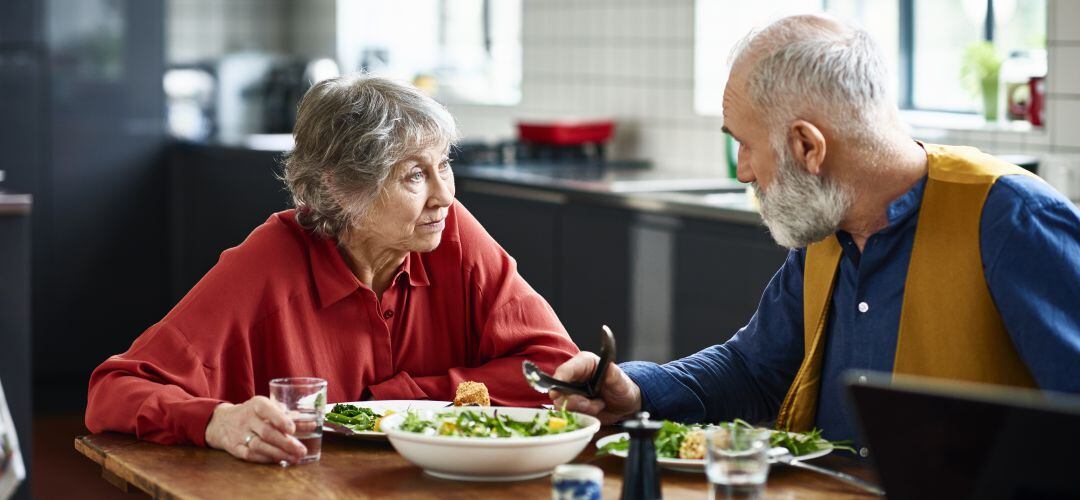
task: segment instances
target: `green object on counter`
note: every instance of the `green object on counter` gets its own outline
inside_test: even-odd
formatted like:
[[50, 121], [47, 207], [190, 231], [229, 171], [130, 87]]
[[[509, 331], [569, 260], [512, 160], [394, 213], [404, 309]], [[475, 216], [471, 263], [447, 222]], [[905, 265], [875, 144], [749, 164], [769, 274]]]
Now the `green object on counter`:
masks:
[[726, 159], [728, 174], [730, 178], [737, 178], [737, 167], [738, 145], [731, 135], [725, 134], [725, 145]]
[[981, 41], [970, 44], [964, 51], [960, 75], [963, 82], [973, 96], [981, 97], [984, 117], [987, 121], [996, 121], [998, 113], [999, 79], [1003, 59], [998, 53], [993, 43], [988, 41]]

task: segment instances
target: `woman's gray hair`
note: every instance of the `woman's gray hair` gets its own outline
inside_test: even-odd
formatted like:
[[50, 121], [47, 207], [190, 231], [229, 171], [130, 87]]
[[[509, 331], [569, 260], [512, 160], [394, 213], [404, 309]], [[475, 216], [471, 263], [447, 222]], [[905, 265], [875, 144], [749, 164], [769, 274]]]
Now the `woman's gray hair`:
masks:
[[783, 18], [758, 31], [751, 33], [736, 46], [732, 58], [736, 61], [745, 55], [751, 55], [752, 65], [747, 74], [747, 89], [762, 115], [766, 116], [774, 133], [780, 133], [787, 122], [811, 114], [827, 117], [837, 132], [851, 139], [872, 139], [894, 109], [888, 69], [882, 53], [870, 35], [865, 30], [823, 15], [801, 15]]
[[452, 145], [458, 137], [455, 121], [447, 109], [411, 85], [362, 74], [354, 74], [322, 81], [313, 86], [301, 100], [294, 132], [295, 148], [285, 156], [283, 179], [292, 195], [297, 220], [301, 226], [323, 237], [339, 237], [344, 231], [364, 218], [388, 179], [394, 165], [425, 149], [443, 144]]

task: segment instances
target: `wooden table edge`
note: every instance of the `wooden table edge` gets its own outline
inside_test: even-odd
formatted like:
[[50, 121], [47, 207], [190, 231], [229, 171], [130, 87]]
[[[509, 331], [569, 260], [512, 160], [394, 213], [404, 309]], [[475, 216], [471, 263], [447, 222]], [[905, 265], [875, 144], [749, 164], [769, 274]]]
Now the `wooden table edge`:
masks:
[[177, 498], [176, 496], [140, 476], [122, 462], [111, 457], [91, 440], [96, 435], [85, 435], [74, 438], [74, 446], [76, 450], [102, 467], [102, 478], [125, 493], [131, 493], [132, 486], [153, 498], [160, 499], [168, 499]]

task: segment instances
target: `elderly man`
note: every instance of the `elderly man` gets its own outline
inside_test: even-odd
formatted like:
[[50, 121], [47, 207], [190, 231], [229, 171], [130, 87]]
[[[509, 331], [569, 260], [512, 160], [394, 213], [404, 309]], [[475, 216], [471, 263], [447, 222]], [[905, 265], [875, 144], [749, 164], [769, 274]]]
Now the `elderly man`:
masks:
[[[777, 419], [777, 427], [798, 430], [819, 427], [829, 439], [855, 439], [853, 424], [843, 402], [843, 371], [861, 369], [1080, 393], [1080, 211], [1037, 177], [971, 148], [924, 145], [907, 136], [887, 87], [884, 61], [867, 33], [819, 15], [783, 18], [745, 40], [737, 50], [724, 97], [724, 130], [740, 142], [738, 178], [756, 186], [763, 218], [776, 242], [792, 250], [769, 284], [752, 319], [729, 341], [664, 365], [633, 361], [607, 373], [600, 400], [552, 393], [556, 401], [612, 422], [645, 408], [656, 418], [711, 422], [739, 417], [759, 422]], [[557, 369], [557, 377], [580, 380], [593, 371], [597, 356], [583, 352]]]

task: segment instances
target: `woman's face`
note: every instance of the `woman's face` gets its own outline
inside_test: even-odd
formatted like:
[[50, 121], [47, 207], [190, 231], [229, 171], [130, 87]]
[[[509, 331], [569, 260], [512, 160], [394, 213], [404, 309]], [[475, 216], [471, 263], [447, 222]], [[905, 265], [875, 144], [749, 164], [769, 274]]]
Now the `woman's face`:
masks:
[[454, 179], [448, 157], [449, 145], [439, 145], [424, 150], [395, 165], [382, 191], [377, 197], [365, 222], [357, 229], [360, 237], [386, 249], [408, 252], [431, 252], [439, 245], [444, 228], [449, 206], [453, 203], [455, 191]]

